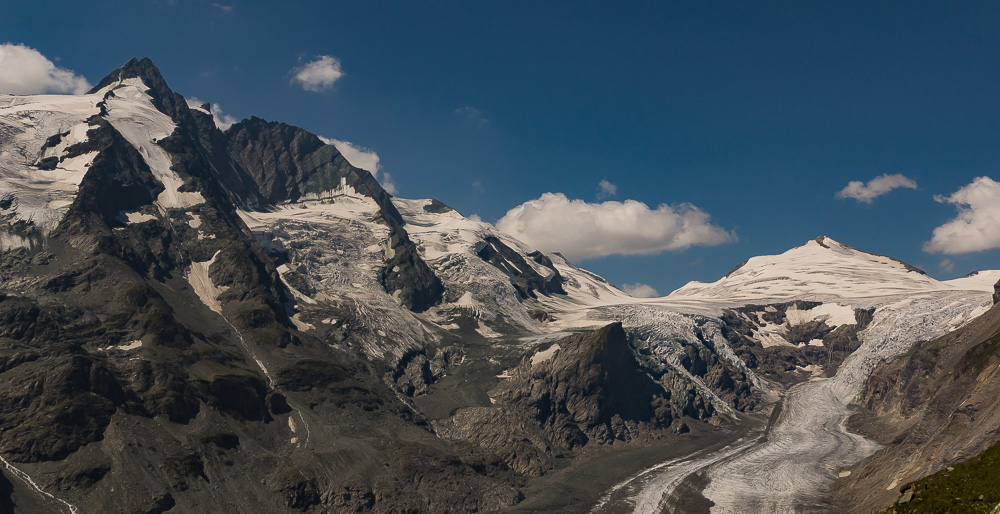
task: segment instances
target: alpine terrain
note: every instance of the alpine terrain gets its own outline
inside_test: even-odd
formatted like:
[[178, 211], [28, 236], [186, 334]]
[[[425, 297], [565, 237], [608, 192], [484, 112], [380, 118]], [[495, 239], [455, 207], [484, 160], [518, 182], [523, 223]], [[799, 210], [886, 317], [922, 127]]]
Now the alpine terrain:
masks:
[[1000, 307], [994, 307], [997, 270], [939, 282], [913, 266], [820, 236], [780, 255], [754, 257], [714, 283], [692, 282], [663, 298], [636, 299], [557, 254], [539, 251], [483, 222], [468, 218], [436, 199], [398, 199], [324, 140], [298, 127], [253, 117], [220, 131], [207, 105], [189, 105], [147, 59], [130, 61], [83, 95], [0, 96], [0, 512], [464, 512], [492, 510], [594, 512], [866, 512], [934, 503], [942, 491], [983, 505], [1000, 501], [988, 491], [953, 494], [942, 477], [998, 443]]

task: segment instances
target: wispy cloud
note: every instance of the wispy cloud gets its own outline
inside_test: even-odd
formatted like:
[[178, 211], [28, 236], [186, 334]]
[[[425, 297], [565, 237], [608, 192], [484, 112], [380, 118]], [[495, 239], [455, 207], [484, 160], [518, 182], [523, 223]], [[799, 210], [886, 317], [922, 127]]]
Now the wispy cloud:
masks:
[[617, 194], [617, 186], [605, 179], [603, 179], [599, 182], [598, 189], [598, 199], [604, 199], [618, 195]]
[[455, 109], [455, 114], [459, 115], [469, 120], [479, 126], [489, 125], [490, 121], [487, 117], [485, 112], [483, 111], [467, 105]]
[[[224, 113], [219, 104], [211, 103], [209, 108], [215, 124], [219, 129], [224, 131], [230, 128], [231, 126], [239, 121], [237, 118]], [[207, 102], [205, 102], [196, 97], [185, 98], [189, 107], [201, 109]]]
[[632, 200], [591, 203], [581, 200], [571, 200], [561, 193], [546, 193], [537, 199], [528, 201], [510, 210], [495, 224], [498, 228], [538, 249], [561, 252], [572, 261], [611, 255], [653, 254], [687, 249], [692, 246], [713, 246], [737, 240], [735, 234], [710, 223], [710, 215], [691, 204], [686, 203], [675, 206], [663, 204], [654, 209], [641, 202]]
[[319, 136], [321, 140], [328, 144], [334, 145], [337, 149], [352, 166], [368, 171], [379, 181], [383, 188], [390, 194], [397, 194], [397, 188], [390, 174], [384, 172], [381, 165], [380, 158], [374, 150], [346, 141]]
[[71, 71], [57, 66], [37, 50], [21, 44], [3, 43], [0, 47], [0, 93], [19, 94], [62, 93], [83, 94], [92, 87], [85, 78]]
[[949, 196], [935, 195], [935, 200], [941, 203], [956, 205], [959, 214], [948, 222], [934, 229], [932, 239], [925, 244], [923, 249], [928, 252], [956, 255], [1000, 248], [1000, 184], [989, 177], [979, 177]]
[[623, 284], [622, 289], [624, 292], [635, 298], [655, 298], [661, 296], [656, 289], [646, 284], [638, 283], [633, 284]]
[[867, 184], [861, 181], [850, 181], [846, 187], [836, 193], [836, 198], [841, 199], [852, 198], [860, 202], [871, 204], [875, 198], [886, 194], [893, 190], [900, 188], [916, 189], [917, 185], [915, 181], [901, 174], [884, 174], [870, 180]]
[[226, 5], [218, 3], [212, 3], [211, 5], [226, 14], [231, 14], [234, 9], [234, 5]]
[[316, 92], [320, 92], [332, 88], [334, 83], [344, 76], [339, 58], [328, 55], [321, 55], [301, 66], [297, 67], [292, 70], [293, 76], [293, 81], [299, 84], [304, 90]]
[[955, 263], [951, 259], [945, 258], [939, 263], [939, 267], [942, 271], [946, 273], [950, 273], [954, 271], [955, 267]]

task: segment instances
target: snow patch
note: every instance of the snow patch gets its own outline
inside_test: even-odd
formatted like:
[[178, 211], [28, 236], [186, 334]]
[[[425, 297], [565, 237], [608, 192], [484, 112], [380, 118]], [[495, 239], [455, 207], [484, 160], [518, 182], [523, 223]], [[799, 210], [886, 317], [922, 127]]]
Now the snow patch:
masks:
[[221, 251], [216, 251], [212, 258], [207, 261], [199, 262], [192, 262], [190, 267], [185, 277], [198, 297], [209, 309], [218, 314], [222, 315], [222, 306], [218, 298], [228, 287], [216, 287], [208, 273], [211, 266]]
[[546, 361], [553, 357], [561, 348], [559, 344], [554, 344], [545, 350], [537, 352], [531, 357], [531, 365], [533, 366]]
[[106, 100], [108, 121], [140, 154], [157, 180], [161, 182], [165, 188], [155, 200], [155, 204], [164, 212], [170, 208], [187, 208], [204, 203], [204, 198], [199, 192], [182, 192], [178, 189], [185, 184], [183, 179], [171, 169], [172, 163], [169, 154], [155, 142], [171, 135], [177, 127], [169, 116], [157, 110], [147, 92], [149, 88], [138, 78], [130, 78], [122, 81], [113, 89]]
[[834, 303], [826, 303], [807, 310], [800, 310], [794, 305], [790, 307], [786, 310], [786, 318], [790, 326], [800, 325], [814, 321], [824, 321], [826, 325], [835, 328], [842, 325], [853, 325], [857, 323], [854, 308], [848, 305], [841, 305]]

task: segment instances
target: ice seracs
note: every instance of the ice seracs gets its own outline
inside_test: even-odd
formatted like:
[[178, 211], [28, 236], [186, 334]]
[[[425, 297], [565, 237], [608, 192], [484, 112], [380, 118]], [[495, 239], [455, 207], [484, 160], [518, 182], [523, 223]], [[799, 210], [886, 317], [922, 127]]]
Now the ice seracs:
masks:
[[32, 244], [26, 234], [9, 230], [18, 220], [32, 226], [43, 237], [58, 225], [76, 196], [79, 185], [97, 152], [93, 152], [67, 157], [67, 149], [75, 144], [85, 142], [90, 127], [87, 120], [101, 111], [97, 104], [103, 99], [100, 95], [42, 95], [24, 96], [0, 95], [0, 163], [0, 215], [9, 221], [7, 228], [0, 230], [0, 251]]

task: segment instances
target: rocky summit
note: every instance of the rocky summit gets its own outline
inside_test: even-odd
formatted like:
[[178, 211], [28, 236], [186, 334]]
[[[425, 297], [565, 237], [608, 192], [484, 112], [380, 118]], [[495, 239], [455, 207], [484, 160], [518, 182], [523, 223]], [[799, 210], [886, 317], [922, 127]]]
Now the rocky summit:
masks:
[[[402, 512], [687, 510], [773, 511], [842, 508], [881, 509], [896, 501], [898, 486], [939, 471], [996, 443], [996, 431], [982, 423], [995, 380], [997, 271], [940, 283], [909, 264], [820, 237], [779, 255], [754, 257], [714, 283], [693, 282], [662, 298], [636, 299], [557, 253], [542, 252], [437, 200], [394, 198], [369, 172], [353, 166], [334, 146], [298, 127], [253, 117], [221, 131], [205, 105], [193, 105], [169, 87], [151, 60], [131, 60], [82, 95], [0, 96], [0, 512]], [[952, 438], [959, 428], [941, 409], [960, 414], [972, 432]], [[928, 463], [900, 469], [908, 458]]]

